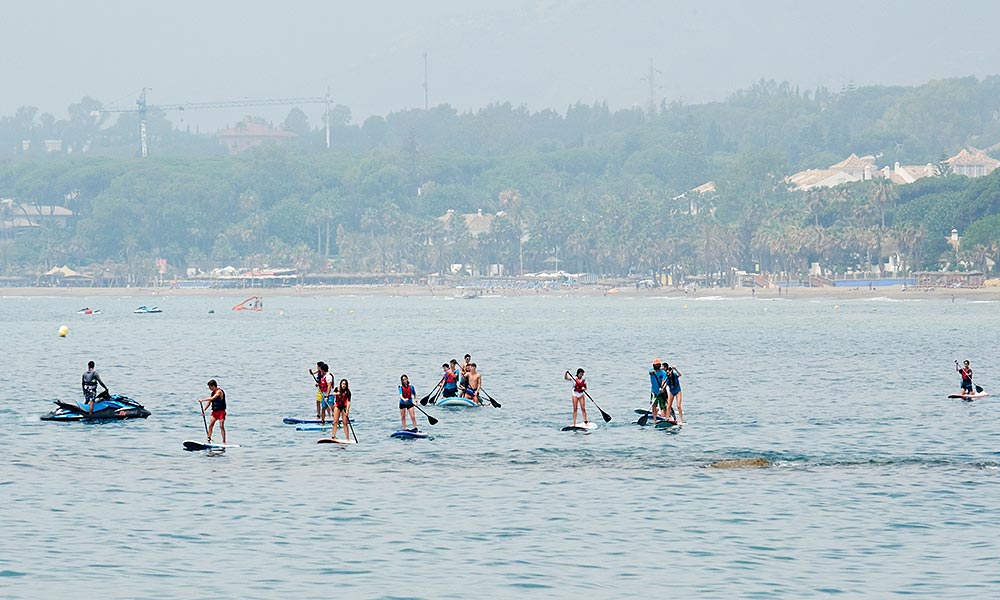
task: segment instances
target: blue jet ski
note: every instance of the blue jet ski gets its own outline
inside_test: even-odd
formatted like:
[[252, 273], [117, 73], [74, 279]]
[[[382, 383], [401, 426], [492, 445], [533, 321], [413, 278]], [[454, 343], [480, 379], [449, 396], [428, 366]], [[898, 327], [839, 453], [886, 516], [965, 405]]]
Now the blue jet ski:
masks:
[[55, 401], [57, 408], [47, 414], [42, 416], [40, 420], [63, 422], [109, 420], [120, 420], [136, 418], [147, 418], [151, 413], [140, 404], [129, 397], [117, 394], [110, 395], [103, 391], [96, 399], [92, 414], [88, 403], [81, 401], [74, 403]]

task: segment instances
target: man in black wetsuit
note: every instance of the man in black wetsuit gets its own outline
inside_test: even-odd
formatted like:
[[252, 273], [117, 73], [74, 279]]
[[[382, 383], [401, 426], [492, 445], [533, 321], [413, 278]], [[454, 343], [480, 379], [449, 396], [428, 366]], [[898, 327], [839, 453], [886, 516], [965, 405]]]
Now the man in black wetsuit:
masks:
[[85, 402], [89, 403], [89, 414], [92, 414], [97, 395], [97, 388], [98, 384], [103, 387], [105, 392], [109, 392], [108, 388], [100, 378], [96, 370], [94, 361], [88, 361], [88, 370], [82, 374], [82, 389]]

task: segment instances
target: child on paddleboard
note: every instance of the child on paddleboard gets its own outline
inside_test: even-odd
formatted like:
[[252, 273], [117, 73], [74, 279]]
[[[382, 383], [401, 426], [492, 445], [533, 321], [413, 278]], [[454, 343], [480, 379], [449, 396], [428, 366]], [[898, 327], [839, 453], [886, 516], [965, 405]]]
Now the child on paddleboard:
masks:
[[406, 425], [406, 414], [408, 410], [413, 426], [409, 431], [414, 432], [419, 431], [415, 415], [414, 398], [415, 400], [415, 389], [410, 383], [407, 375], [403, 374], [400, 378], [399, 395], [399, 407], [401, 423], [401, 430], [407, 430]]
[[576, 370], [576, 375], [574, 378], [567, 369], [563, 378], [568, 381], [573, 381], [572, 403], [573, 407], [573, 427], [577, 427], [577, 418], [578, 408], [582, 413], [584, 425], [589, 423], [586, 412], [585, 399], [587, 385], [584, 377], [585, 371], [581, 368]]

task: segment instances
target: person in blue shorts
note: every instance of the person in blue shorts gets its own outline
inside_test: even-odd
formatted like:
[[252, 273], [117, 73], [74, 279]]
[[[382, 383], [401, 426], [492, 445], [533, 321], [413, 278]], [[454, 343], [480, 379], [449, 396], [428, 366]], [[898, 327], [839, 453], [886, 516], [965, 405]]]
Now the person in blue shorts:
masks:
[[458, 394], [458, 374], [452, 369], [448, 363], [443, 363], [442, 365], [443, 373], [441, 381], [443, 385], [442, 390], [442, 396], [446, 398], [456, 397]]
[[413, 425], [413, 428], [408, 431], [417, 432], [418, 428], [415, 413], [414, 401], [416, 392], [414, 387], [410, 383], [407, 375], [403, 374], [400, 378], [400, 386], [398, 387], [399, 395], [399, 407], [401, 422], [401, 430], [406, 430], [406, 414], [408, 410]]
[[681, 386], [679, 381], [681, 374], [676, 367], [672, 367], [668, 364], [664, 363], [663, 367], [666, 373], [666, 383], [668, 394], [668, 414], [673, 413], [673, 403], [676, 399], [677, 406], [676, 411], [676, 420], [679, 425], [683, 423], [682, 396]]

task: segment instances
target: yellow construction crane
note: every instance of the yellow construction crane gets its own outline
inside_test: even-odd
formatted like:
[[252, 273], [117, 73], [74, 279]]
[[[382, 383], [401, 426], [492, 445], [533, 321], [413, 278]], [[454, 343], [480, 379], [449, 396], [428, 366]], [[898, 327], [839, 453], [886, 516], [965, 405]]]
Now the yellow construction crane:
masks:
[[329, 92], [323, 97], [280, 98], [272, 99], [252, 99], [211, 102], [196, 102], [156, 105], [148, 105], [147, 100], [147, 93], [151, 89], [143, 88], [137, 100], [135, 108], [116, 108], [102, 109], [96, 113], [119, 113], [134, 112], [139, 114], [140, 153], [144, 159], [148, 155], [146, 119], [149, 110], [178, 111], [213, 108], [225, 108], [259, 106], [271, 106], [309, 104], [326, 104], [326, 121], [325, 125], [326, 141], [326, 147], [330, 149], [330, 97]]

